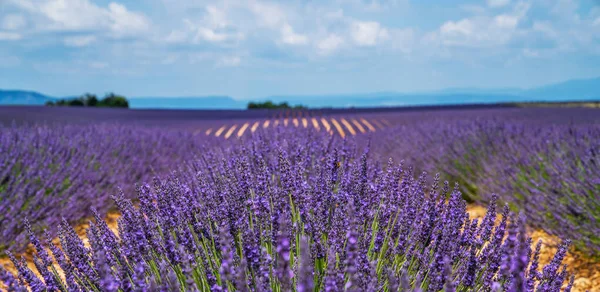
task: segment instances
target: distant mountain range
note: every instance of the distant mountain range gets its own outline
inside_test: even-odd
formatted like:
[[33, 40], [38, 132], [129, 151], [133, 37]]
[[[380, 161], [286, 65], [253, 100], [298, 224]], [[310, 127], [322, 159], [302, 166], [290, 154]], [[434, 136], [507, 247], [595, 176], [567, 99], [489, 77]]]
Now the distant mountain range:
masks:
[[129, 98], [130, 107], [133, 108], [147, 109], [152, 108], [177, 109], [245, 109], [248, 101], [242, 101], [236, 100], [228, 96], [203, 96], [201, 97], [137, 97]]
[[39, 93], [38, 92], [17, 90], [0, 90], [0, 105], [42, 105], [49, 100], [53, 100], [53, 98]]
[[[583, 101], [600, 100], [600, 77], [589, 79], [576, 79], [554, 84], [529, 89], [507, 88], [490, 89], [468, 88], [453, 88], [436, 91], [413, 93], [385, 92], [358, 94], [321, 95], [307, 95], [303, 96], [285, 95], [277, 95], [253, 99], [253, 101], [262, 101], [271, 100], [275, 102], [287, 102], [292, 105], [301, 104], [312, 108], [325, 107], [363, 107], [396, 106], [443, 105], [481, 103], [523, 102], [530, 101]], [[154, 108], [177, 109], [244, 109], [250, 100], [241, 100], [226, 96], [201, 96], [197, 97], [129, 97], [131, 108], [145, 109]], [[56, 98], [31, 91], [9, 90], [0, 90], [0, 105], [42, 105], [47, 101]]]

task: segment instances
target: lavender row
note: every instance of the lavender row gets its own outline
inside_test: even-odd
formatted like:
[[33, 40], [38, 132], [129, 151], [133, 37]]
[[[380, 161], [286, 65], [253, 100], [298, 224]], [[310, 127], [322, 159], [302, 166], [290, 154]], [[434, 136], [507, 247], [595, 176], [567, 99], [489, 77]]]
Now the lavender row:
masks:
[[[493, 199], [484, 220], [470, 219], [459, 189], [423, 173], [419, 174], [401, 163], [380, 164], [350, 140], [343, 141], [318, 132], [301, 130], [281, 130], [259, 133], [226, 147], [205, 152], [186, 169], [137, 188], [138, 204], [134, 205], [123, 193], [113, 197], [122, 215], [118, 221], [118, 234], [113, 233], [98, 212], [87, 231], [89, 246], [85, 245], [67, 222], [61, 223], [58, 235], [62, 249], [52, 243], [53, 234], [47, 233], [43, 241], [30, 232], [30, 238], [37, 251], [34, 258], [40, 279], [20, 260], [11, 255], [19, 274], [16, 278], [1, 269], [1, 277], [9, 288], [19, 292], [25, 285], [36, 291], [230, 291], [440, 291], [558, 291], [565, 284], [569, 290], [574, 280], [561, 264], [569, 244], [565, 242], [548, 265], [539, 267], [540, 243], [532, 250], [526, 231], [525, 216], [513, 216], [507, 206], [500, 208]], [[497, 214], [501, 209], [501, 221], [495, 226]], [[59, 276], [58, 267], [64, 272], [64, 278]]]
[[564, 124], [543, 124], [532, 122], [533, 117], [507, 119], [503, 116], [475, 117], [471, 116], [461, 119], [450, 119], [442, 115], [421, 123], [408, 126], [403, 125], [379, 132], [372, 139], [380, 160], [392, 157], [406, 158], [422, 169], [437, 169], [453, 180], [460, 182], [466, 199], [471, 201], [488, 202], [495, 191], [503, 202], [508, 202], [513, 210], [522, 210], [527, 217], [530, 225], [541, 228], [554, 235], [573, 239], [576, 247], [590, 255], [600, 256], [600, 159], [600, 123]]
[[21, 220], [27, 218], [36, 224], [37, 228], [46, 228], [54, 232], [62, 217], [72, 223], [91, 215], [89, 209], [93, 207], [104, 213], [113, 205], [108, 195], [122, 188], [129, 194], [133, 191], [133, 184], [142, 181], [146, 181], [157, 175], [167, 173], [207, 145], [211, 145], [185, 132], [109, 124], [104, 125], [70, 126], [63, 125], [45, 126], [12, 126], [0, 128], [0, 251], [9, 247], [23, 248], [26, 238]]

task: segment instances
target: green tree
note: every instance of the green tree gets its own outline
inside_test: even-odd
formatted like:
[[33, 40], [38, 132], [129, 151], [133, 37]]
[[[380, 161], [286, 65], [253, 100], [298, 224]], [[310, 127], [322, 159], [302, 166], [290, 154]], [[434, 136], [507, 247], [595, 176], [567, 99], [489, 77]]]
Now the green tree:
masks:
[[269, 101], [261, 102], [249, 102], [247, 108], [248, 109], [306, 109], [306, 107], [301, 105], [290, 106], [288, 102], [282, 102], [278, 104], [273, 103], [272, 101], [268, 100]]
[[128, 108], [129, 106], [128, 101], [124, 96], [113, 94], [115, 93], [108, 93], [98, 104], [98, 106], [103, 107], [113, 107]]
[[76, 98], [78, 99], [73, 99], [69, 101], [68, 100], [68, 105], [71, 106], [81, 106], [81, 107], [85, 106], [85, 105], [82, 99]]
[[76, 98], [70, 99], [61, 99], [54, 101], [48, 101], [44, 104], [47, 106], [68, 106], [91, 107], [113, 107], [128, 108], [129, 106], [128, 100], [123, 96], [112, 93], [108, 93], [102, 100], [99, 100], [97, 96], [93, 94], [89, 93], [85, 93], [85, 94]]
[[86, 106], [94, 107], [98, 105], [98, 99], [96, 95], [88, 93], [86, 93], [86, 94], [82, 96], [83, 102], [85, 105]]

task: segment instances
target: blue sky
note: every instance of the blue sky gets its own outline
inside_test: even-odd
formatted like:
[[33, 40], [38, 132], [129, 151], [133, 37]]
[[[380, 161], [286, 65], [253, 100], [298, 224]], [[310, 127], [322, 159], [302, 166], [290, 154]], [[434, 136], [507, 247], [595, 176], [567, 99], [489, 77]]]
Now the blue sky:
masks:
[[600, 0], [534, 0], [526, 1], [504, 0], [470, 1], [395, 0], [243, 1], [229, 0], [213, 1], [191, 0], [117, 0], [113, 1], [73, 0], [0, 0], [0, 89], [30, 89], [57, 96], [113, 91], [130, 96], [161, 96], [228, 95], [238, 98], [251, 98], [278, 94], [295, 95], [395, 91], [408, 92], [433, 90], [450, 87], [531, 87], [570, 79], [600, 76]]

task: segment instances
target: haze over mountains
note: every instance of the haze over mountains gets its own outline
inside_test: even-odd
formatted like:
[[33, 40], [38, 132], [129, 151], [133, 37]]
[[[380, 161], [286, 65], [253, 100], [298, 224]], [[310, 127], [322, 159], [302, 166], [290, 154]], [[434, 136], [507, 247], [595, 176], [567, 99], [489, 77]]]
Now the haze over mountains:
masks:
[[43, 105], [46, 101], [54, 99], [53, 98], [34, 91], [12, 90], [0, 90], [0, 105]]
[[[312, 108], [327, 107], [365, 107], [398, 106], [442, 105], [461, 104], [542, 101], [581, 101], [600, 100], [600, 77], [589, 79], [576, 79], [554, 84], [529, 89], [507, 88], [488, 89], [470, 88], [451, 88], [437, 91], [413, 93], [383, 92], [357, 94], [313, 95], [296, 96], [292, 95], [277, 95], [252, 99], [252, 101], [260, 101], [271, 100], [275, 102], [287, 102], [291, 105], [301, 104]], [[228, 96], [199, 96], [195, 97], [129, 97], [131, 108], [138, 109], [245, 109], [249, 100], [234, 99]], [[12, 90], [0, 90], [0, 105], [43, 105], [45, 102], [56, 98], [32, 91]]]

